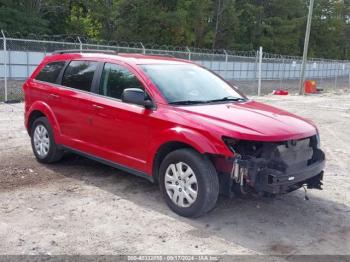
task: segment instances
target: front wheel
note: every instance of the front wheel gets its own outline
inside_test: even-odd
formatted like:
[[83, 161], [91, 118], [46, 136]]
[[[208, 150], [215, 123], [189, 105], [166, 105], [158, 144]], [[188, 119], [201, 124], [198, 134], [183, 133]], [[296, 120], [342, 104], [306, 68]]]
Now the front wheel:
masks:
[[160, 188], [163, 196], [167, 204], [173, 211], [182, 216], [189, 217], [198, 217], [210, 211], [216, 204], [219, 193], [219, 185], [217, 173], [211, 161], [206, 157], [191, 149], [179, 149], [168, 154], [163, 161], [160, 168]]

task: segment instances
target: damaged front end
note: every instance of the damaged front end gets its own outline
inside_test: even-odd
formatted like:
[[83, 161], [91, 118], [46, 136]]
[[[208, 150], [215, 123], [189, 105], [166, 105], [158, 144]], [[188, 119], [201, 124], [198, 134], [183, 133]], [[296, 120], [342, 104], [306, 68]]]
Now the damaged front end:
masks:
[[323, 172], [325, 165], [325, 156], [319, 147], [319, 137], [317, 135], [303, 139], [278, 142], [267, 142], [247, 141], [224, 138], [225, 142], [234, 154], [234, 158], [229, 159], [225, 158], [215, 158], [214, 163], [219, 173], [221, 193], [230, 197], [236, 194], [244, 194], [250, 191], [254, 191], [263, 195], [274, 195], [286, 193], [296, 190], [303, 186], [310, 188], [321, 189], [323, 176]]

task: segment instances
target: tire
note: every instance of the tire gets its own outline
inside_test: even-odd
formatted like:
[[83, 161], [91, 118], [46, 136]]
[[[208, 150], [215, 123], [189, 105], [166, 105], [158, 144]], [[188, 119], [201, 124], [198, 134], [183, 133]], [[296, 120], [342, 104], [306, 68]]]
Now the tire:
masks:
[[63, 154], [63, 150], [59, 149], [55, 142], [53, 132], [49, 122], [46, 117], [41, 117], [36, 119], [33, 123], [31, 127], [31, 143], [33, 152], [38, 162], [43, 163], [53, 163], [58, 161], [62, 159]]
[[[218, 198], [219, 192], [219, 185], [218, 176], [214, 167], [210, 160], [205, 156], [200, 154], [194, 150], [190, 149], [179, 149], [168, 154], [162, 162], [160, 168], [159, 184], [162, 195], [170, 209], [181, 216], [188, 217], [200, 217], [214, 208]], [[178, 174], [182, 174], [182, 180], [175, 177]], [[180, 168], [183, 172], [179, 172]]]

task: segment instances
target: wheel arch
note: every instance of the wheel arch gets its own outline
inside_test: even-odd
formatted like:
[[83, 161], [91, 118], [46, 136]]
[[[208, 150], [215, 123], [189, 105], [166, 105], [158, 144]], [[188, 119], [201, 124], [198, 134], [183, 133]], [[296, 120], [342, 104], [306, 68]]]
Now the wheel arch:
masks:
[[208, 134], [204, 134], [196, 130], [191, 129], [184, 127], [174, 127], [152, 135], [153, 139], [149, 142], [149, 147], [147, 163], [148, 163], [147, 172], [149, 175], [153, 176], [156, 181], [158, 178], [158, 170], [160, 162], [164, 158], [166, 154], [174, 150], [182, 148], [191, 148], [203, 155], [215, 155], [232, 156], [232, 153], [224, 143], [221, 137]]
[[31, 135], [31, 131], [32, 131], [31, 129], [34, 122], [34, 121], [40, 117], [45, 117], [47, 118], [45, 114], [39, 110], [33, 110], [30, 114], [28, 118], [27, 130], [29, 135]]
[[26, 118], [25, 125], [28, 133], [31, 135], [31, 127], [35, 120], [39, 118], [40, 117], [46, 117], [48, 120], [52, 128], [54, 135], [55, 141], [59, 142], [60, 140], [60, 134], [61, 134], [59, 126], [56, 118], [53, 112], [49, 106], [46, 103], [37, 101], [38, 102], [33, 103], [29, 109], [26, 113]]
[[192, 149], [199, 153], [193, 146], [187, 143], [178, 141], [170, 141], [161, 145], [158, 149], [153, 159], [152, 166], [152, 174], [155, 182], [158, 182], [159, 176], [159, 169], [162, 162], [167, 155], [172, 152], [179, 149], [187, 148]]

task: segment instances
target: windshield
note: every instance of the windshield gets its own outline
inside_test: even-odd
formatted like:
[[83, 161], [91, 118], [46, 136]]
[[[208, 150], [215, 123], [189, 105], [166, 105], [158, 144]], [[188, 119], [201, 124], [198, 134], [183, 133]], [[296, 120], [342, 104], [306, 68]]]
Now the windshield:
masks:
[[207, 70], [198, 66], [190, 64], [156, 64], [154, 65], [141, 65], [144, 71], [158, 88], [170, 105], [171, 104], [194, 104], [227, 101], [235, 101], [246, 100], [237, 92], [231, 86], [214, 74]]

